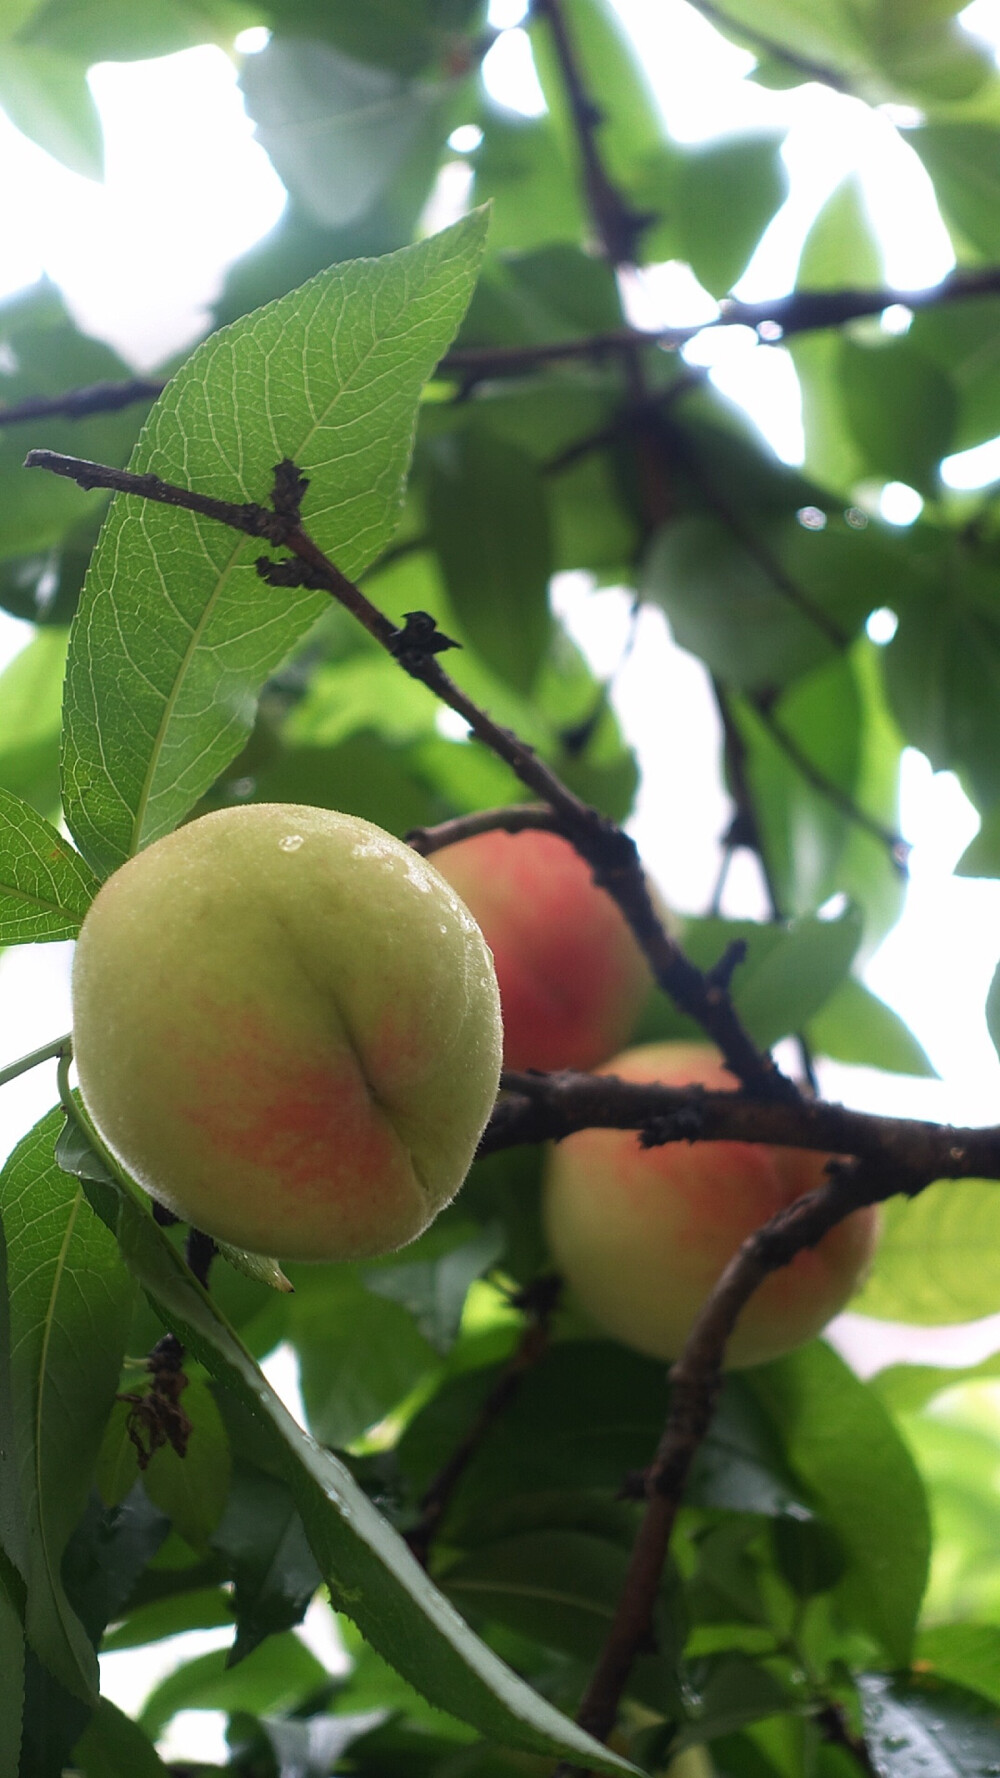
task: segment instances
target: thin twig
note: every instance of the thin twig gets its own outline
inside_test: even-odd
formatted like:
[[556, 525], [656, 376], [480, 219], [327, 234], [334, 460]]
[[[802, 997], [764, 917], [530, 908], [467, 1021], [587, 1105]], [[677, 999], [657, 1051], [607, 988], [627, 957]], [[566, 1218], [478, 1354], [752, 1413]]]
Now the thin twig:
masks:
[[532, 16], [546, 21], [560, 73], [580, 156], [583, 193], [602, 254], [611, 265], [619, 267], [635, 263], [642, 232], [655, 218], [635, 211], [608, 174], [597, 146], [596, 137], [603, 120], [601, 112], [587, 88], [578, 58], [568, 30], [561, 0], [534, 0]]
[[561, 1289], [561, 1281], [555, 1274], [547, 1274], [530, 1285], [514, 1299], [514, 1306], [522, 1308], [527, 1316], [527, 1324], [515, 1350], [500, 1372], [474, 1420], [446, 1462], [432, 1480], [421, 1500], [419, 1521], [406, 1533], [405, 1540], [422, 1566], [426, 1567], [431, 1543], [464, 1474], [488, 1434], [514, 1398], [527, 1372], [540, 1361], [548, 1347], [551, 1321]]
[[908, 876], [907, 862], [912, 848], [898, 832], [884, 824], [858, 805], [811, 760], [764, 700], [754, 699], [753, 706], [755, 713], [776, 744], [805, 781], [853, 824], [870, 834], [884, 847], [894, 868], [904, 878]]
[[104, 381], [49, 397], [34, 397], [0, 408], [0, 427], [54, 417], [81, 419], [98, 414], [115, 412], [127, 406], [156, 399], [166, 386], [162, 379], [135, 378], [119, 382]]
[[405, 835], [406, 843], [423, 856], [429, 856], [440, 849], [487, 832], [499, 830], [514, 834], [528, 830], [562, 832], [558, 818], [549, 806], [525, 804], [483, 810], [450, 819], [433, 826], [414, 828]]
[[49, 1060], [59, 1060], [71, 1046], [71, 1034], [66, 1034], [29, 1053], [0, 1070], [0, 1086], [3, 1086], [38, 1065]]
[[770, 1056], [755, 1044], [736, 1013], [729, 995], [692, 964], [666, 929], [656, 910], [634, 841], [614, 823], [578, 798], [524, 741], [492, 719], [441, 669], [439, 651], [454, 646], [426, 613], [409, 613], [399, 629], [342, 573], [301, 526], [298, 508], [308, 483], [287, 458], [275, 468], [273, 506], [225, 502], [165, 483], [153, 474], [139, 475], [46, 451], [32, 451], [26, 466], [47, 468], [89, 487], [99, 486], [191, 511], [288, 549], [292, 557], [276, 562], [259, 557], [258, 570], [269, 583], [325, 590], [340, 602], [410, 675], [466, 720], [472, 733], [512, 769], [524, 785], [552, 808], [569, 840], [591, 868], [595, 882], [617, 902], [646, 957], [657, 983], [698, 1022], [716, 1045], [733, 1075], [757, 1096], [795, 1101], [799, 1092]]

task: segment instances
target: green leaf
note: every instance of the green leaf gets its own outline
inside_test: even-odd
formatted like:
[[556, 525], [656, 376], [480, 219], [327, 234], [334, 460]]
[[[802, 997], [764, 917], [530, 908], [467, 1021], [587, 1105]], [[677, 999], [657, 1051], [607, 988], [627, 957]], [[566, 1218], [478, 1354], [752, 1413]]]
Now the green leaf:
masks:
[[934, 183], [935, 194], [947, 225], [979, 256], [992, 260], [1000, 256], [1000, 130], [979, 123], [945, 122], [928, 124], [908, 132], [908, 143], [918, 153]]
[[87, 64], [84, 58], [25, 43], [7, 43], [0, 61], [0, 102], [14, 126], [75, 173], [99, 181], [103, 176], [103, 142], [100, 117], [86, 80]]
[[254, 1281], [264, 1283], [270, 1288], [283, 1293], [291, 1293], [294, 1288], [277, 1260], [235, 1247], [228, 1243], [217, 1243], [218, 1252], [235, 1270]]
[[844, 1063], [877, 1068], [890, 1073], [937, 1079], [936, 1072], [922, 1047], [897, 1014], [853, 976], [846, 976], [808, 1026], [807, 1035], [811, 1046], [816, 1053]]
[[68, 631], [58, 628], [39, 630], [0, 675], [0, 787], [27, 801], [42, 815], [53, 818], [59, 807], [58, 759], [62, 693]]
[[369, 1292], [400, 1304], [412, 1315], [421, 1334], [438, 1353], [447, 1354], [456, 1339], [470, 1285], [503, 1255], [505, 1238], [503, 1230], [496, 1224], [480, 1229], [468, 1239], [439, 1256], [369, 1270], [364, 1277]]
[[289, 34], [328, 40], [363, 62], [408, 71], [452, 56], [468, 54], [472, 47], [461, 42], [464, 33], [476, 31], [482, 23], [482, 0], [407, 0], [403, 8], [393, 0], [369, 0], [361, 9], [351, 0], [269, 0], [268, 17]]
[[[115, 1227], [123, 1255], [166, 1324], [252, 1415], [269, 1463], [290, 1487], [315, 1556], [337, 1607], [348, 1612], [374, 1647], [433, 1702], [506, 1745], [588, 1761], [599, 1771], [622, 1772], [634, 1769], [577, 1728], [515, 1676], [454, 1615], [404, 1545], [381, 1518], [336, 1458], [299, 1430], [215, 1304], [194, 1281], [181, 1258], [130, 1186], [88, 1180], [87, 1188], [103, 1217]], [[162, 1722], [191, 1688], [176, 1674], [150, 1699], [144, 1724]], [[227, 1686], [282, 1643], [273, 1637], [226, 1677]], [[77, 1164], [95, 1173], [104, 1166], [80, 1159]]]
[[163, 1764], [144, 1730], [108, 1699], [102, 1697], [87, 1728], [73, 1750], [73, 1766], [86, 1778], [167, 1778], [168, 1768]]
[[18, 1772], [21, 1746], [24, 1693], [24, 1637], [21, 1615], [14, 1597], [14, 1589], [6, 1583], [2, 1566], [0, 1566], [0, 1670], [5, 1678], [0, 1693], [0, 1770], [12, 1773]]
[[281, 1481], [243, 1464], [236, 1469], [225, 1510], [211, 1543], [223, 1556], [233, 1580], [237, 1632], [229, 1664], [242, 1660], [267, 1636], [290, 1629], [301, 1620], [322, 1579], [288, 1489]]
[[439, 1361], [403, 1306], [374, 1296], [365, 1287], [360, 1267], [339, 1265], [328, 1267], [291, 1268], [296, 1295], [290, 1300], [290, 1335], [298, 1350], [302, 1393], [310, 1430], [325, 1444], [344, 1448], [395, 1408]]
[[178, 1710], [247, 1710], [256, 1715], [292, 1709], [306, 1695], [324, 1685], [329, 1676], [314, 1655], [291, 1632], [264, 1642], [235, 1667], [227, 1665], [226, 1650], [217, 1650], [188, 1662], [163, 1678], [147, 1699], [140, 1718], [143, 1731], [155, 1741]]
[[75, 937], [100, 884], [87, 865], [55, 829], [23, 801], [0, 788], [0, 943], [7, 944], [58, 940]]
[[448, 594], [463, 634], [489, 665], [523, 693], [531, 690], [553, 630], [547, 603], [548, 582], [554, 566], [549, 516], [542, 481], [530, 459], [514, 446], [480, 427], [469, 427], [439, 439], [429, 457], [428, 511], [433, 542], [440, 557]]
[[78, 1697], [90, 1698], [96, 1690], [97, 1673], [94, 1652], [64, 1592], [59, 1568], [67, 1540], [83, 1509], [104, 1425], [114, 1397], [134, 1300], [134, 1289], [111, 1236], [95, 1216], [78, 1185], [57, 1166], [52, 1153], [64, 1114], [54, 1110], [17, 1146], [0, 1175], [0, 1211], [7, 1240], [10, 1301], [14, 1433], [21, 1507], [27, 1536], [26, 1583], [26, 1629], [31, 1644], [59, 1682]]
[[996, 436], [1000, 430], [1000, 303], [994, 298], [984, 297], [977, 300], [928, 308], [915, 314], [906, 338], [912, 347], [947, 373], [959, 402], [951, 446], [952, 451], [961, 451]]
[[394, 71], [352, 58], [324, 42], [276, 34], [262, 51], [245, 59], [240, 81], [249, 113], [257, 125], [255, 133], [296, 202], [321, 226], [334, 228], [352, 224], [372, 210], [397, 174], [416, 160], [426, 161], [429, 184], [447, 132], [455, 95], [449, 83], [408, 80]]
[[202, 1380], [190, 1380], [180, 1403], [191, 1422], [191, 1432], [183, 1458], [168, 1444], [154, 1453], [142, 1477], [144, 1489], [151, 1502], [170, 1519], [176, 1531], [198, 1552], [204, 1551], [225, 1507], [230, 1481], [229, 1445], [222, 1419], [209, 1387]]
[[725, 137], [684, 150], [662, 144], [645, 166], [635, 189], [640, 208], [653, 210], [663, 220], [643, 237], [644, 254], [653, 261], [674, 257], [686, 260], [703, 286], [715, 296], [725, 296], [743, 273], [764, 231], [787, 195], [788, 177], [780, 153], [784, 133], [762, 132]]
[[695, 515], [667, 523], [654, 537], [642, 566], [640, 585], [643, 596], [665, 609], [677, 641], [703, 659], [713, 672], [740, 688], [771, 689], [830, 659], [834, 646], [827, 624], [850, 639], [869, 610], [893, 600], [895, 589], [910, 582], [896, 544], [872, 524], [857, 530], [842, 519], [831, 518], [823, 528], [811, 530], [791, 516], [775, 518], [763, 514], [752, 526], [754, 538], [749, 546], [717, 518]]
[[927, 594], [921, 588], [899, 603], [900, 628], [884, 652], [887, 686], [894, 713], [906, 740], [926, 753], [935, 769], [960, 769], [978, 803], [990, 807], [1000, 801], [1000, 621], [995, 610], [994, 571], [959, 557], [943, 564], [948, 578]]
[[937, 1182], [912, 1199], [892, 1198], [882, 1208], [882, 1232], [872, 1272], [851, 1307], [878, 1318], [927, 1325], [959, 1323], [995, 1313], [998, 1305], [997, 1273], [1000, 1262], [1000, 1185], [993, 1181], [962, 1179]]
[[931, 1670], [935, 1675], [978, 1693], [996, 1705], [1000, 1705], [1000, 1626], [971, 1624], [941, 1624], [923, 1630], [917, 1639], [916, 1662], [919, 1671]]
[[819, 211], [804, 240], [796, 276], [796, 290], [826, 290], [844, 288], [879, 288], [885, 280], [884, 256], [865, 197], [862, 183], [856, 174], [850, 174], [839, 183]]
[[998, 1764], [998, 1739], [996, 1711], [975, 1694], [924, 1676], [892, 1681], [876, 1675], [863, 1675], [859, 1682], [865, 1735], [874, 1752], [880, 1772], [894, 1778], [988, 1778]]
[[554, 128], [551, 117], [528, 118], [498, 107], [485, 107], [480, 114], [485, 139], [473, 158], [475, 172], [474, 201], [491, 204], [490, 253], [546, 247], [554, 242], [578, 245], [586, 231], [571, 150]]
[[217, 1586], [190, 1589], [140, 1606], [129, 1612], [122, 1622], [108, 1631], [101, 1642], [102, 1654], [146, 1645], [189, 1630], [233, 1625], [232, 1597]]
[[921, 1482], [909, 1452], [877, 1395], [865, 1386], [830, 1348], [816, 1341], [788, 1357], [749, 1372], [746, 1379], [782, 1440], [789, 1463], [810, 1492], [815, 1507], [839, 1539], [850, 1566], [837, 1594], [853, 1621], [873, 1635], [894, 1663], [906, 1664], [927, 1576], [930, 1535], [927, 1507]]
[[952, 447], [958, 405], [955, 390], [948, 373], [920, 353], [908, 339], [892, 339], [873, 345], [863, 345], [855, 339], [843, 338], [840, 347], [838, 375], [846, 419], [861, 456], [862, 474], [900, 480], [932, 499], [938, 491], [940, 460]]
[[[311, 479], [302, 517], [312, 536], [347, 575], [356, 575], [388, 542], [399, 508], [417, 400], [424, 379], [447, 345], [466, 304], [482, 247], [485, 218], [481, 214], [384, 260], [334, 267], [304, 287], [205, 341], [177, 374], [154, 409], [130, 466], [232, 501], [268, 500], [274, 463], [291, 456]], [[237, 751], [252, 725], [256, 692], [325, 606], [323, 595], [266, 586], [255, 573], [258, 543], [187, 513], [117, 497], [102, 532], [72, 632], [66, 689], [64, 799], [68, 823], [86, 856], [104, 872], [174, 827]]]
[[999, 964], [992, 978], [985, 1005], [985, 1014], [989, 1034], [995, 1048], [1000, 1056], [1000, 966]]

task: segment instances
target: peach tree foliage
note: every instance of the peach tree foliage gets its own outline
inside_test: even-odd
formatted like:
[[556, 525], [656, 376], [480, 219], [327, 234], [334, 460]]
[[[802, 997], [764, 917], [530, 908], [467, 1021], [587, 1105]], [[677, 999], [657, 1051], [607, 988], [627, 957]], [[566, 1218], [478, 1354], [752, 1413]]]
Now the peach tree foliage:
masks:
[[[23, 0], [0, 25], [0, 100], [15, 122], [77, 170], [99, 173], [100, 137], [84, 73], [93, 62], [161, 55], [262, 22], [272, 40], [240, 68], [248, 108], [290, 196], [278, 227], [230, 269], [206, 335], [164, 390], [0, 425], [0, 604], [36, 628], [0, 683], [0, 942], [71, 938], [107, 873], [190, 815], [254, 798], [344, 808], [400, 834], [525, 796], [509, 764], [440, 724], [437, 702], [322, 591], [267, 584], [255, 571], [261, 542], [196, 516], [20, 469], [29, 445], [156, 475], [226, 501], [268, 501], [274, 463], [290, 457], [309, 478], [302, 523], [394, 625], [422, 610], [462, 647], [446, 661], [464, 692], [529, 744], [575, 794], [620, 822], [634, 807], [637, 771], [608, 694], [547, 603], [551, 576], [576, 569], [658, 606], [711, 674], [724, 727], [734, 846], [758, 853], [773, 918], [754, 924], [702, 909], [685, 926], [686, 953], [705, 970], [742, 940], [731, 999], [757, 1045], [799, 1034], [812, 1053], [918, 1076], [931, 1070], [911, 1032], [862, 985], [861, 966], [898, 917], [904, 890], [895, 838], [899, 751], [909, 743], [958, 774], [983, 821], [960, 870], [1000, 876], [996, 501], [943, 490], [941, 457], [1000, 434], [1000, 136], [996, 69], [944, 0], [887, 7], [735, 0], [705, 9], [770, 86], [816, 80], [897, 112], [930, 178], [963, 271], [895, 336], [876, 323], [888, 301], [879, 245], [852, 182], [835, 190], [809, 230], [791, 303], [773, 306], [803, 388], [806, 464], [793, 470], [679, 353], [627, 338], [615, 264], [680, 259], [720, 299], [741, 275], [786, 190], [779, 135], [756, 134], [693, 147], [671, 140], [607, 0], [538, 0], [528, 27], [547, 112], [526, 119], [491, 102], [479, 73], [491, 36], [477, 0], [418, 0], [401, 10], [291, 0], [146, 9]], [[549, 1262], [538, 1217], [539, 1149], [517, 1145], [477, 1162], [461, 1195], [414, 1247], [375, 1263], [277, 1270], [228, 1251], [201, 1289], [182, 1249], [62, 1107], [35, 1126], [0, 1174], [5, 1284], [0, 1333], [0, 1770], [27, 1778], [162, 1773], [154, 1742], [179, 1710], [224, 1710], [233, 1773], [510, 1778], [568, 1760], [599, 1770], [660, 1769], [689, 1748], [725, 1778], [848, 1778], [853, 1769], [979, 1777], [1000, 1760], [1000, 1584], [995, 1435], [981, 1416], [942, 1418], [941, 1395], [955, 1373], [903, 1365], [863, 1384], [825, 1342], [728, 1378], [685, 1493], [649, 1636], [625, 1681], [613, 1752], [572, 1721], [621, 1594], [641, 1508], [633, 1478], [651, 1461], [669, 1405], [666, 1371], [537, 1298]], [[970, 1178], [889, 1202], [881, 1254], [858, 1306], [888, 1320], [959, 1323], [998, 1309], [999, 1185]], [[45, 282], [0, 308], [4, 407], [127, 380], [127, 366], [78, 329]], [[97, 1654], [212, 1625], [233, 1628], [232, 1649], [183, 1662], [132, 1720], [99, 1695]], [[141, 1473], [128, 1421], [164, 1327], [184, 1343], [186, 1455], [164, 1444]], [[469, 215], [428, 239], [419, 221], [457, 125], [478, 126]], [[322, 1587], [337, 1610], [350, 1664], [331, 1675], [294, 1632]], [[927, 501], [918, 523], [894, 532], [864, 511], [865, 489], [904, 480]], [[309, 1433], [295, 1424], [258, 1368], [282, 1341], [296, 1354]], [[692, 1035], [691, 1017], [651, 991], [634, 1040]], [[899, 623], [887, 647], [867, 640], [865, 619], [888, 605]]]

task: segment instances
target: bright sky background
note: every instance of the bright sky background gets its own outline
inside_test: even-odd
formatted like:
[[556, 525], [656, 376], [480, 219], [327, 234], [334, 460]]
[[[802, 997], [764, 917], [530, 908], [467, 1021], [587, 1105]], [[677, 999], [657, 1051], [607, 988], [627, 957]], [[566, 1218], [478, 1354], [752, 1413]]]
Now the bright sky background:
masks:
[[[230, 60], [208, 46], [152, 62], [98, 66], [89, 78], [105, 124], [108, 175], [101, 186], [68, 172], [20, 135], [0, 113], [0, 298], [47, 274], [57, 282], [80, 326], [111, 342], [137, 368], [147, 369], [198, 338], [225, 267], [273, 225], [283, 206], [283, 188], [251, 134]], [[770, 93], [745, 82], [752, 57], [725, 42], [682, 0], [614, 0], [637, 43], [672, 135], [690, 141], [751, 127], [784, 126], [791, 191], [737, 290], [749, 300], [780, 294], [791, 286], [802, 239], [821, 204], [847, 172], [857, 172], [885, 251], [888, 281], [902, 289], [936, 283], [954, 261], [927, 175], [885, 116], [822, 88]], [[1000, 1114], [1000, 1067], [986, 1031], [982, 1004], [1000, 949], [1000, 884], [951, 878], [952, 868], [977, 827], [976, 817], [951, 774], [936, 774], [912, 751], [904, 759], [901, 831], [914, 844], [905, 916], [868, 969], [867, 981], [911, 1024], [943, 1078], [928, 1084], [828, 1066], [825, 1091], [858, 1105], [958, 1122], [993, 1122]], [[617, 691], [621, 717], [642, 761], [644, 780], [634, 829], [650, 866], [677, 907], [701, 910], [711, 894], [728, 807], [720, 781], [718, 728], [703, 669], [671, 644], [661, 615], [647, 611]], [[781, 457], [798, 461], [803, 443], [797, 381], [785, 350], [760, 344], [749, 330], [730, 329], [707, 335], [688, 351], [726, 393], [745, 404]], [[0, 1065], [69, 1028], [68, 945], [12, 949], [0, 958]], [[898, 1334], [845, 1316], [841, 1344], [863, 1370], [904, 1352], [958, 1362], [976, 1358], [996, 1345], [993, 1328]], [[585, 576], [563, 576], [556, 592], [558, 606], [601, 671], [617, 660], [627, 628], [627, 598], [612, 590], [594, 595]], [[497, 100], [531, 112], [541, 105], [518, 0], [493, 0], [492, 21], [506, 30], [488, 55], [484, 75]], [[630, 313], [641, 326], [707, 319], [714, 306], [684, 269], [674, 266], [642, 273], [629, 286]], [[0, 1152], [6, 1149], [54, 1100], [51, 1071], [43, 1067], [0, 1093]], [[181, 1652], [175, 1644], [151, 1658], [120, 1655], [105, 1662], [110, 1695], [129, 1706]], [[224, 1757], [220, 1718], [177, 1719], [164, 1748], [171, 1756]], [[951, 460], [945, 478], [958, 488], [1000, 477], [1000, 440]], [[753, 863], [743, 854], [726, 890], [728, 913], [764, 912]], [[433, 205], [435, 227], [460, 203], [468, 182], [457, 156]], [[1000, 0], [976, 0], [962, 18], [1000, 47]], [[893, 522], [913, 522], [920, 497], [896, 484], [883, 495], [882, 514]], [[29, 629], [0, 612], [0, 667], [21, 648]], [[329, 1613], [315, 1606], [308, 1632], [329, 1656]], [[226, 1633], [205, 1632], [183, 1639], [184, 1658], [225, 1641]], [[274, 1378], [294, 1400], [295, 1374], [279, 1354]]]

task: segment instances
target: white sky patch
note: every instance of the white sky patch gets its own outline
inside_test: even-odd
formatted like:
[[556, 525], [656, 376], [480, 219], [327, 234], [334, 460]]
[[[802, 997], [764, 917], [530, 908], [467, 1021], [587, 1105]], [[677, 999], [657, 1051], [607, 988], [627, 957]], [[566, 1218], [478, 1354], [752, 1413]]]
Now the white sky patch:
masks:
[[916, 521], [924, 507], [924, 500], [917, 490], [900, 481], [892, 481], [885, 484], [881, 492], [878, 503], [879, 514], [886, 522], [898, 527], [907, 527]]
[[941, 467], [941, 477], [945, 485], [957, 490], [973, 490], [1000, 480], [1000, 436], [965, 451], [953, 455], [943, 460]]
[[527, 116], [541, 116], [547, 109], [535, 68], [529, 38], [523, 28], [505, 30], [492, 45], [482, 63], [482, 78], [489, 96], [498, 104]]

